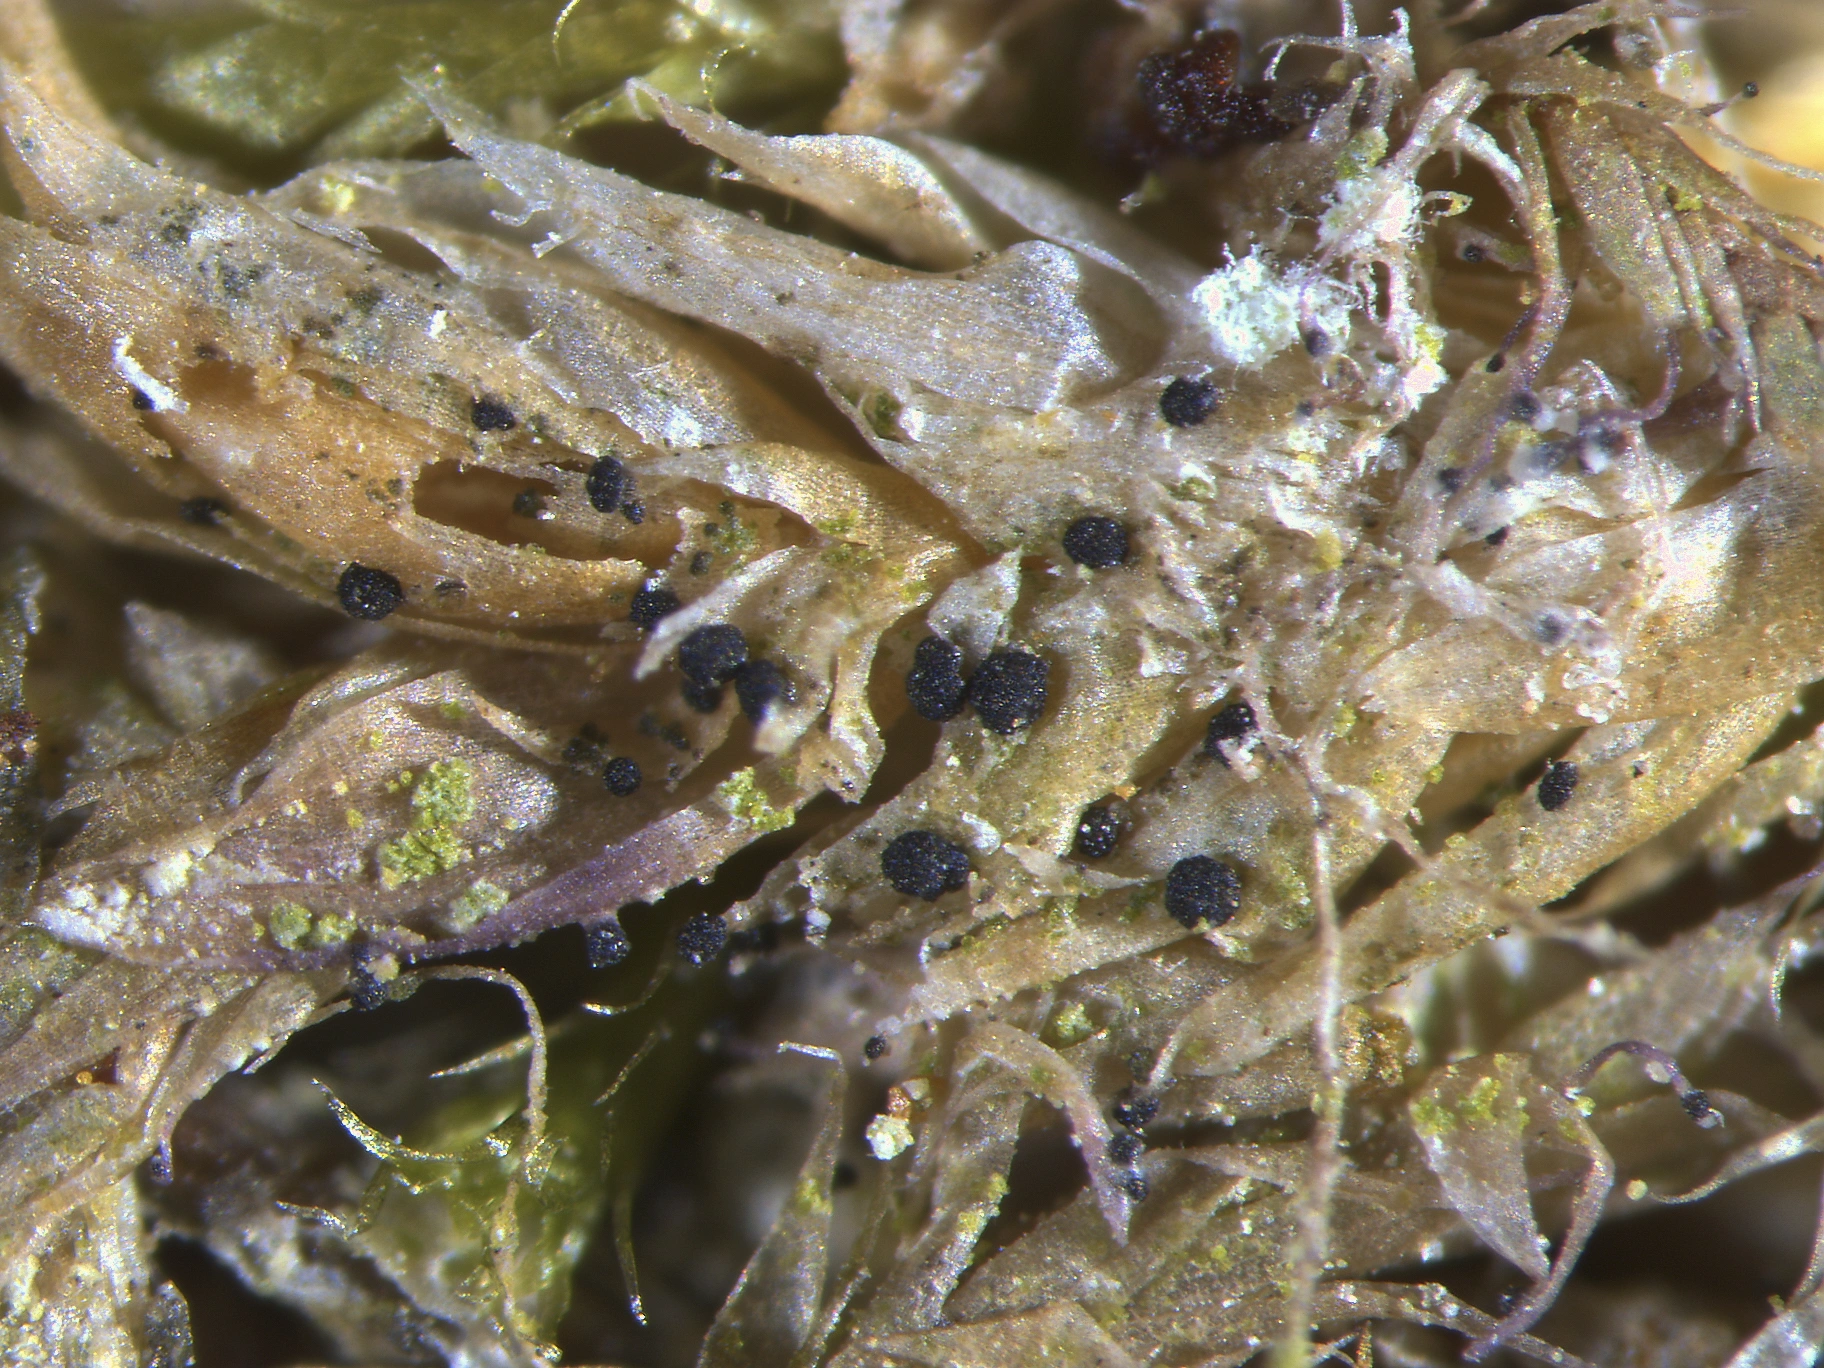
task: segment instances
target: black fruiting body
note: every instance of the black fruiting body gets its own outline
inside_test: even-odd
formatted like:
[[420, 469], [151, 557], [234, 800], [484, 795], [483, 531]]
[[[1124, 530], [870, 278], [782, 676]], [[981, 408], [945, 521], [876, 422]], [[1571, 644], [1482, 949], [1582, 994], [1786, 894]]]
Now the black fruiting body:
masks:
[[1132, 1131], [1141, 1131], [1157, 1114], [1160, 1105], [1156, 1098], [1129, 1094], [1118, 1099], [1112, 1107], [1112, 1118], [1120, 1125]]
[[1096, 804], [1085, 808], [1080, 816], [1074, 842], [1075, 853], [1083, 859], [1101, 859], [1115, 850], [1121, 834], [1121, 823], [1113, 809], [1108, 804]]
[[611, 967], [624, 962], [631, 953], [631, 944], [618, 920], [611, 919], [585, 928], [585, 950], [588, 966], [592, 969]]
[[793, 690], [789, 680], [778, 666], [766, 660], [748, 660], [736, 670], [733, 677], [736, 697], [743, 714], [756, 725], [763, 722], [776, 702], [792, 702]]
[[642, 781], [641, 769], [637, 762], [628, 757], [617, 757], [607, 760], [602, 775], [605, 788], [614, 796], [625, 797], [630, 796], [640, 788]]
[[688, 682], [706, 687], [720, 685], [732, 677], [748, 659], [748, 649], [744, 636], [738, 628], [728, 624], [711, 624], [697, 628], [684, 637], [678, 649], [678, 666]]
[[597, 458], [588, 474], [585, 488], [591, 506], [598, 512], [611, 513], [622, 507], [630, 491], [626, 469], [622, 462], [611, 456]]
[[694, 711], [704, 714], [713, 714], [720, 708], [725, 693], [720, 685], [710, 684], [703, 684], [688, 679], [683, 682], [680, 690], [681, 696], [686, 705]]
[[662, 585], [650, 584], [643, 586], [635, 592], [630, 605], [629, 620], [642, 631], [650, 631], [662, 619], [677, 610], [682, 605], [676, 593]]
[[1144, 1141], [1140, 1136], [1130, 1131], [1119, 1131], [1112, 1136], [1108, 1146], [1108, 1155], [1113, 1162], [1125, 1166], [1133, 1164], [1144, 1151]]
[[971, 867], [966, 852], [955, 843], [931, 831], [916, 829], [899, 834], [882, 850], [880, 861], [883, 874], [894, 889], [904, 895], [930, 901], [949, 891], [961, 888], [967, 883]]
[[1161, 396], [1160, 411], [1165, 423], [1175, 427], [1192, 427], [1200, 425], [1208, 419], [1215, 410], [1219, 401], [1219, 392], [1214, 384], [1204, 378], [1178, 377], [1169, 382]]
[[915, 649], [913, 666], [906, 676], [905, 685], [908, 699], [919, 716], [932, 721], [944, 721], [955, 717], [962, 707], [968, 685], [960, 671], [962, 651], [941, 637], [932, 634], [921, 641]]
[[364, 960], [358, 959], [353, 966], [349, 981], [350, 1002], [357, 1011], [372, 1011], [385, 1004], [389, 999], [387, 986]]
[[870, 1062], [875, 1061], [885, 1056], [889, 1050], [889, 1043], [884, 1037], [876, 1035], [868, 1038], [863, 1047], [863, 1056]]
[[1144, 1201], [1149, 1194], [1150, 1188], [1144, 1176], [1135, 1171], [1128, 1171], [1119, 1175], [1115, 1181], [1117, 1187], [1134, 1202]]
[[342, 608], [351, 616], [359, 619], [376, 621], [386, 618], [403, 605], [405, 598], [403, 587], [398, 579], [387, 571], [351, 563], [339, 577], [336, 593]]
[[712, 960], [723, 951], [728, 939], [727, 924], [721, 917], [710, 913], [700, 913], [691, 917], [680, 930], [676, 939], [680, 955], [695, 967], [700, 967]]
[[1073, 521], [1065, 530], [1061, 539], [1063, 550], [1073, 562], [1090, 569], [1110, 569], [1125, 563], [1129, 554], [1129, 542], [1127, 530], [1114, 519], [1100, 515], [1086, 515]]
[[501, 400], [489, 397], [473, 399], [470, 412], [471, 420], [476, 429], [486, 432], [497, 432], [513, 430], [517, 425], [517, 420], [511, 409]]
[[1537, 787], [1536, 794], [1540, 807], [1547, 811], [1557, 811], [1568, 803], [1580, 779], [1578, 767], [1573, 761], [1550, 761], [1547, 765]]
[[1023, 650], [1011, 649], [991, 653], [968, 682], [967, 697], [986, 727], [997, 734], [1007, 735], [1031, 725], [1041, 714], [1047, 701], [1049, 665], [1044, 659]]
[[1228, 704], [1213, 715], [1209, 723], [1203, 748], [1205, 754], [1220, 761], [1225, 765], [1229, 763], [1223, 747], [1245, 740], [1257, 730], [1257, 718], [1250, 704], [1244, 700]]
[[1169, 914], [1187, 928], [1195, 928], [1201, 921], [1219, 927], [1233, 919], [1240, 907], [1241, 887], [1238, 875], [1228, 863], [1201, 854], [1179, 860], [1168, 873], [1165, 891], [1165, 906]]

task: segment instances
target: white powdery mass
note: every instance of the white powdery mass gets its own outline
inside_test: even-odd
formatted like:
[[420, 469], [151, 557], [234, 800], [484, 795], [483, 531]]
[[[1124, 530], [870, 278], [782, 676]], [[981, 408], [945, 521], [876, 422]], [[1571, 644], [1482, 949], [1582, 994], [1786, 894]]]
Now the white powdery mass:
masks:
[[1280, 270], [1265, 251], [1257, 249], [1206, 276], [1193, 291], [1193, 300], [1200, 310], [1215, 351], [1225, 360], [1239, 366], [1258, 366], [1299, 341], [1306, 327], [1314, 328], [1339, 342], [1347, 333], [1354, 292], [1329, 277], [1296, 267]]

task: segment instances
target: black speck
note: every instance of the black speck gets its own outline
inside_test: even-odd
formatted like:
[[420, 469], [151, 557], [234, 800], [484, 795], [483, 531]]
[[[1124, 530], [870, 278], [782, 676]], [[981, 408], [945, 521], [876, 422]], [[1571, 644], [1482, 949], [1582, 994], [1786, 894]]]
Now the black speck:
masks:
[[855, 1165], [846, 1160], [838, 1159], [832, 1167], [831, 1176], [831, 1187], [833, 1191], [845, 1190], [854, 1186], [859, 1182], [860, 1174]]
[[641, 587], [633, 596], [628, 620], [642, 631], [650, 631], [665, 617], [679, 609], [681, 603], [677, 595], [670, 589], [662, 585], [650, 584]]
[[1130, 1131], [1120, 1131], [1113, 1135], [1108, 1146], [1108, 1155], [1113, 1162], [1124, 1166], [1133, 1164], [1144, 1151], [1144, 1141], [1140, 1136]]
[[221, 518], [229, 512], [229, 506], [217, 497], [199, 496], [182, 501], [179, 508], [179, 516], [185, 522], [200, 526], [216, 526]]
[[1484, 248], [1479, 244], [1471, 242], [1464, 244], [1460, 251], [1460, 257], [1465, 263], [1476, 264], [1484, 262], [1487, 258], [1487, 254]]
[[1146, 1179], [1139, 1172], [1128, 1171], [1119, 1175], [1115, 1181], [1117, 1187], [1132, 1200], [1136, 1202], [1145, 1200], [1150, 1190]]
[[1464, 473], [1462, 469], [1457, 467], [1447, 467], [1437, 471], [1437, 481], [1441, 488], [1448, 494], [1455, 494], [1463, 487], [1464, 479]]
[[1550, 761], [1537, 785], [1536, 794], [1540, 807], [1547, 811], [1558, 811], [1568, 803], [1578, 785], [1580, 777], [1578, 767], [1573, 761]]
[[968, 686], [960, 671], [962, 651], [941, 637], [932, 634], [921, 641], [915, 649], [913, 665], [905, 679], [906, 692], [916, 714], [928, 720], [941, 722], [955, 717], [961, 709]]
[[969, 682], [967, 692], [968, 700], [988, 729], [998, 734], [1007, 735], [1031, 725], [1043, 712], [1048, 696], [1049, 663], [1038, 656], [1018, 649], [993, 652], [982, 663]]
[[889, 1043], [884, 1036], [875, 1035], [868, 1038], [864, 1044], [863, 1049], [864, 1057], [869, 1061], [875, 1061], [885, 1056], [889, 1051]]
[[482, 397], [472, 400], [470, 415], [474, 427], [483, 432], [502, 432], [514, 429], [517, 425], [517, 419], [511, 409], [501, 400], [488, 397]]
[[1126, 529], [1114, 519], [1099, 515], [1086, 515], [1075, 520], [1066, 528], [1061, 539], [1064, 551], [1074, 563], [1092, 569], [1109, 569], [1125, 563], [1129, 553], [1129, 541]]
[[641, 787], [642, 777], [640, 765], [629, 757], [613, 757], [606, 762], [602, 774], [604, 787], [612, 794], [618, 797], [629, 797]]
[[705, 686], [721, 684], [731, 678], [748, 659], [747, 643], [740, 629], [728, 624], [710, 624], [697, 628], [684, 637], [679, 646], [677, 659], [680, 670], [687, 680]]
[[686, 679], [681, 686], [681, 696], [686, 705], [694, 711], [705, 714], [712, 714], [718, 710], [723, 700], [723, 688], [719, 685], [705, 685]]
[[1549, 613], [1541, 615], [1535, 626], [1536, 636], [1541, 643], [1547, 646], [1557, 646], [1569, 635], [1570, 627], [1564, 619], [1554, 614]]
[[1302, 340], [1305, 350], [1314, 358], [1320, 359], [1329, 355], [1333, 349], [1333, 341], [1328, 333], [1318, 328], [1313, 328], [1303, 331]]
[[610, 455], [595, 460], [586, 478], [586, 493], [591, 506], [598, 512], [611, 513], [619, 509], [630, 493], [626, 469], [622, 462]]
[[1753, 99], [1758, 97], [1761, 89], [1756, 81], [1746, 81], [1742, 87], [1741, 94], [1743, 99]]
[[350, 616], [360, 619], [377, 621], [386, 618], [403, 605], [405, 598], [403, 587], [398, 579], [386, 571], [353, 563], [341, 574], [337, 586], [337, 597], [342, 607]]
[[778, 924], [770, 921], [765, 921], [731, 932], [729, 938], [730, 950], [746, 953], [770, 953], [779, 947], [781, 938]]
[[593, 733], [593, 728], [588, 728], [567, 742], [560, 757], [568, 767], [577, 772], [584, 773], [594, 771], [602, 762], [602, 750], [599, 740]]
[[793, 701], [794, 692], [787, 676], [777, 665], [765, 660], [748, 660], [736, 670], [733, 677], [737, 701], [744, 715], [756, 725], [764, 721], [776, 701]]
[[1490, 374], [1497, 374], [1504, 370], [1507, 359], [1505, 353], [1497, 352], [1485, 363], [1485, 371]]
[[642, 500], [635, 498], [628, 498], [622, 503], [620, 511], [629, 522], [636, 525], [643, 523], [646, 513], [646, 507]]
[[1502, 526], [1487, 534], [1484, 538], [1485, 543], [1491, 547], [1501, 547], [1507, 540], [1510, 533], [1510, 527]]
[[700, 550], [694, 554], [688, 566], [689, 573], [693, 575], [702, 575], [709, 570], [713, 561], [712, 553], [707, 550]]
[[676, 724], [661, 721], [650, 713], [643, 713], [635, 724], [641, 734], [662, 742], [679, 751], [689, 750], [689, 739]]
[[907, 896], [931, 901], [952, 890], [962, 888], [968, 881], [970, 866], [967, 854], [959, 845], [929, 830], [910, 830], [896, 837], [882, 850], [880, 861], [883, 874], [894, 889]]
[[727, 925], [721, 917], [710, 913], [700, 913], [691, 917], [679, 931], [677, 941], [680, 955], [693, 966], [700, 967], [717, 957], [723, 951], [728, 939]]
[[1115, 849], [1121, 834], [1121, 822], [1112, 808], [1104, 803], [1085, 807], [1079, 818], [1074, 843], [1074, 851], [1081, 858], [1094, 860], [1105, 857]]
[[1240, 907], [1241, 887], [1238, 875], [1228, 863], [1202, 855], [1194, 855], [1178, 861], [1168, 873], [1165, 890], [1165, 907], [1170, 915], [1187, 928], [1195, 928], [1201, 921], [1220, 927], [1233, 919]]
[[1692, 1088], [1680, 1094], [1679, 1099], [1681, 1105], [1692, 1119], [1700, 1123], [1705, 1123], [1714, 1111], [1706, 1093], [1699, 1089]]
[[1157, 1098], [1130, 1094], [1117, 1099], [1110, 1111], [1116, 1123], [1132, 1131], [1142, 1130], [1158, 1113], [1159, 1103]]
[[511, 505], [513, 514], [522, 518], [541, 519], [546, 516], [546, 507], [544, 498], [538, 490], [529, 487], [515, 495]]
[[144, 391], [137, 387], [131, 387], [129, 394], [131, 406], [136, 410], [144, 412], [151, 411], [155, 408], [154, 402]]
[[1541, 403], [1537, 396], [1529, 390], [1521, 390], [1510, 396], [1506, 409], [1507, 417], [1512, 421], [1530, 425], [1536, 421], [1543, 411]]
[[1200, 425], [1208, 419], [1218, 406], [1220, 395], [1215, 385], [1208, 380], [1188, 377], [1176, 377], [1166, 386], [1160, 399], [1160, 413], [1165, 422], [1174, 427], [1192, 427]]
[[466, 594], [466, 584], [458, 579], [448, 579], [437, 582], [434, 591], [439, 598], [448, 598]]
[[1224, 763], [1228, 762], [1222, 746], [1239, 742], [1254, 734], [1258, 726], [1257, 718], [1250, 704], [1242, 699], [1224, 706], [1210, 719], [1203, 747], [1204, 753]]
[[625, 961], [631, 953], [631, 944], [618, 920], [611, 919], [585, 928], [585, 950], [588, 967], [594, 969], [612, 967]]

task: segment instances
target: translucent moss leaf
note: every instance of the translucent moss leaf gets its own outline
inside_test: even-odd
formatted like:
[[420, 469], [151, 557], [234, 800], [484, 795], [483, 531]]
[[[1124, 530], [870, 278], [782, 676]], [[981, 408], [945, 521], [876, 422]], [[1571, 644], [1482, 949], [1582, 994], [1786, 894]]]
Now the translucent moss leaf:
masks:
[[1533, 1216], [1524, 1157], [1529, 1071], [1522, 1055], [1491, 1055], [1439, 1070], [1408, 1104], [1408, 1111], [1430, 1164], [1452, 1205], [1501, 1255], [1536, 1279], [1544, 1277], [1548, 1269], [1544, 1239]]
[[830, 1187], [843, 1127], [846, 1078], [839, 1058], [827, 1061], [834, 1065], [819, 1126], [797, 1181], [782, 1210], [712, 1324], [698, 1361], [704, 1368], [789, 1362], [812, 1332], [822, 1300], [830, 1252], [832, 1196]]
[[434, 122], [402, 77], [439, 68], [460, 80], [468, 96], [502, 111], [522, 92], [534, 91], [550, 102], [570, 102], [614, 87], [629, 76], [651, 74], [690, 99], [815, 96], [836, 80], [832, 13], [824, 6], [687, 6], [644, 0], [577, 6], [557, 0], [514, 0], [507, 4], [423, 3], [389, 7], [383, 16], [357, 5], [317, 0], [279, 7], [250, 5], [246, 24], [196, 50], [179, 50], [161, 62], [149, 84], [157, 104], [194, 118], [252, 148], [274, 151], [320, 140], [327, 155], [398, 155], [432, 134]]

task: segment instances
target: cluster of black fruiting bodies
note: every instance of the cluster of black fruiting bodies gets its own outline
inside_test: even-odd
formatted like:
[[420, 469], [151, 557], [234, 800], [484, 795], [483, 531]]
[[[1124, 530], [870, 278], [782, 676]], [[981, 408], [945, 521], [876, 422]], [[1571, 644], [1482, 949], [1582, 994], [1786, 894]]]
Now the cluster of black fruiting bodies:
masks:
[[584, 772], [599, 770], [605, 788], [616, 797], [629, 797], [641, 787], [643, 775], [638, 762], [629, 757], [608, 755], [601, 732], [587, 722], [561, 752], [563, 761], [573, 769]]
[[732, 682], [741, 712], [756, 725], [763, 722], [776, 702], [792, 703], [795, 693], [785, 672], [772, 662], [750, 657], [746, 640], [740, 629], [728, 624], [710, 624], [695, 629], [680, 641], [676, 660], [684, 679], [681, 692], [685, 702], [698, 712], [712, 713], [721, 705], [724, 686]]
[[[384, 619], [404, 605], [407, 593], [399, 579], [388, 571], [352, 562], [340, 575], [335, 593], [341, 606], [351, 617], [373, 621]], [[592, 508], [601, 513], [619, 512], [632, 523], [642, 523], [646, 507], [635, 494], [633, 478], [622, 462], [613, 456], [597, 457], [586, 478], [585, 491]], [[484, 396], [472, 400], [469, 417], [477, 430], [490, 433], [509, 432], [519, 425], [515, 413], [500, 399]], [[218, 499], [202, 497], [184, 501], [179, 515], [191, 523], [213, 527], [229, 509]], [[644, 629], [679, 605], [668, 589], [642, 590], [641, 594], [669, 597], [669, 607], [659, 608], [660, 599], [650, 597], [643, 611], [652, 620], [642, 623], [641, 597], [636, 594], [633, 618]], [[526, 511], [516, 503], [516, 511]]]
[[[691, 916], [676, 933], [676, 945], [679, 956], [694, 967], [701, 968], [726, 951], [769, 952], [778, 948], [780, 937], [777, 925], [768, 921], [732, 932], [723, 917], [715, 913], [703, 912]], [[586, 960], [590, 969], [613, 967], [626, 961], [632, 953], [631, 942], [616, 915], [584, 928]]]
[[1146, 1147], [1143, 1133], [1144, 1127], [1156, 1116], [1159, 1105], [1157, 1099], [1128, 1093], [1117, 1099], [1112, 1108], [1113, 1120], [1122, 1128], [1113, 1134], [1108, 1145], [1108, 1154], [1112, 1161], [1126, 1167], [1126, 1171], [1117, 1177], [1117, 1185], [1134, 1201], [1143, 1201], [1148, 1194], [1148, 1184], [1136, 1166]]
[[[955, 717], [966, 700], [974, 705], [992, 731], [1011, 732], [1013, 726], [998, 726], [977, 696], [981, 679], [996, 660], [1017, 656], [1030, 663], [1028, 676], [1036, 676], [1037, 702], [1030, 710], [1031, 717], [1043, 710], [1046, 664], [1038, 658], [1019, 651], [995, 652], [967, 681], [960, 672], [961, 651], [941, 637], [931, 636], [919, 643], [906, 682], [907, 693], [917, 713], [934, 721]], [[971, 869], [966, 850], [932, 830], [914, 829], [898, 835], [883, 848], [880, 859], [883, 877], [900, 894], [930, 901], [966, 885]], [[1227, 862], [1203, 854], [1177, 860], [1167, 875], [1164, 900], [1167, 912], [1188, 929], [1226, 925], [1239, 913], [1242, 889], [1239, 873]], [[1072, 850], [1082, 860], [1100, 860], [1115, 851], [1126, 825], [1115, 803], [1099, 802], [1086, 807], [1079, 817]], [[1227, 703], [1210, 720], [1202, 750], [1226, 766], [1231, 764], [1225, 751], [1258, 731], [1257, 717], [1246, 700]], [[1549, 807], [1561, 806], [1568, 794], [1549, 802], [1546, 784], [1541, 782], [1541, 802]], [[991, 694], [990, 709], [1000, 700]]]
[[973, 707], [985, 727], [998, 734], [1009, 735], [1031, 725], [1043, 713], [1048, 697], [1049, 663], [1037, 655], [1018, 649], [1002, 649], [988, 655], [970, 678], [962, 675], [962, 650], [935, 634], [921, 641], [914, 651], [914, 663], [905, 681], [908, 698], [918, 715], [932, 721], [946, 721], [957, 716], [966, 702]]

